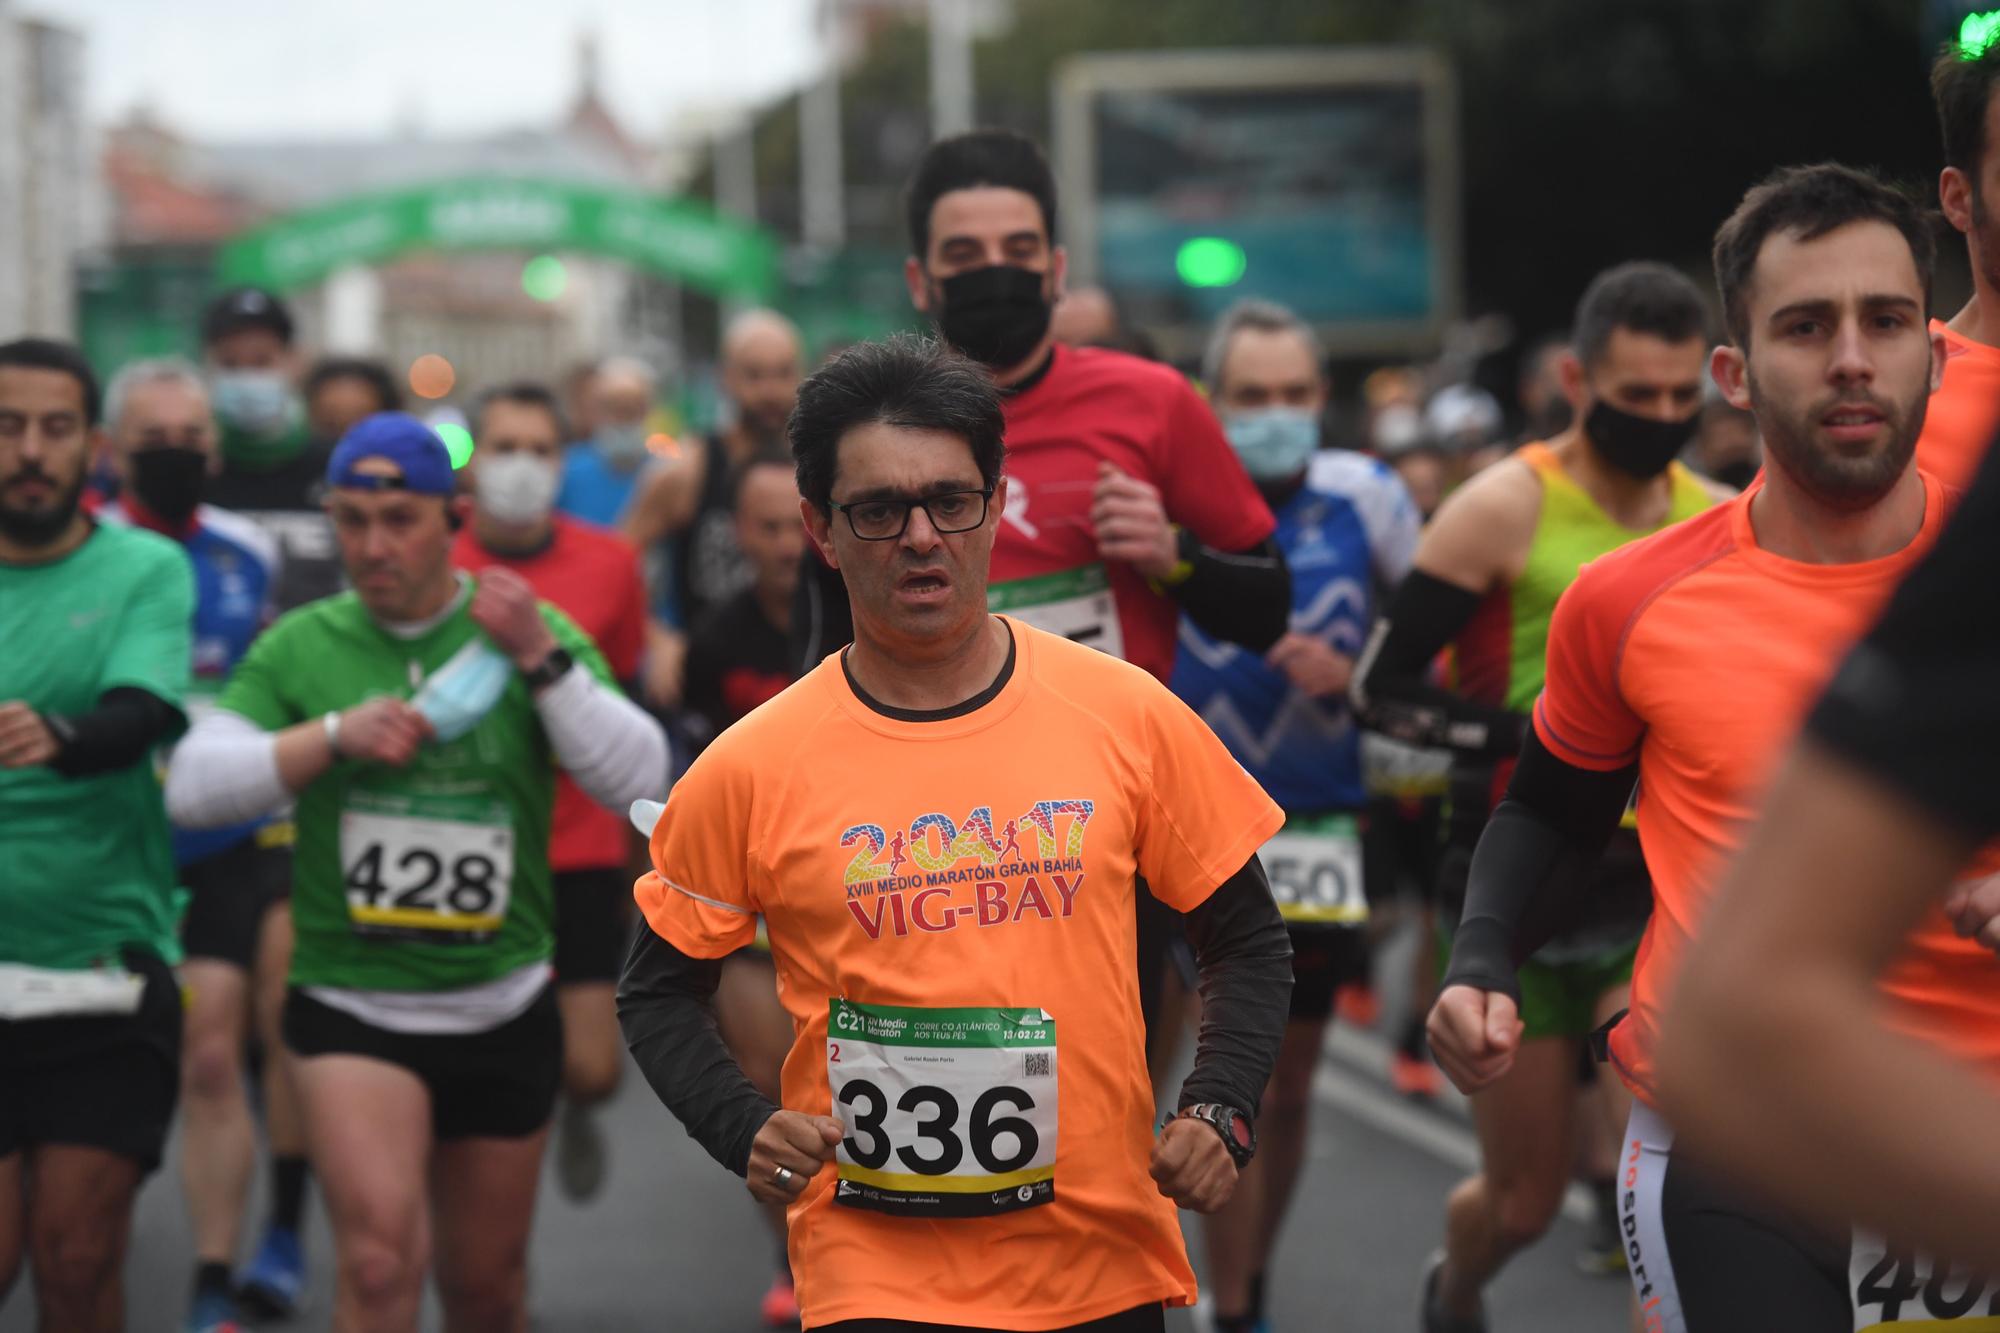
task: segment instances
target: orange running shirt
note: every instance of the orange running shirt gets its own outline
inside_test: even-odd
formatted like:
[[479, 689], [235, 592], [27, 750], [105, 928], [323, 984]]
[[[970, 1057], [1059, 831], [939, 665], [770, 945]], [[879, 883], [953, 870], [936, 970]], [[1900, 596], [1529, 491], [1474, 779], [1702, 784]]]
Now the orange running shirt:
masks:
[[1917, 465], [1949, 487], [1961, 490], [1968, 486], [2000, 422], [2000, 349], [1968, 340], [1934, 319], [1931, 328], [1946, 340], [1946, 366], [1941, 386], [1929, 399], [1924, 429], [1917, 446]]
[[[997, 1006], [1045, 1010], [1056, 1031], [1053, 1066], [1032, 1058], [1020, 1085], [1042, 1099], [1057, 1084], [1052, 1199], [987, 1216], [898, 1216], [836, 1203], [836, 1170], [823, 1168], [789, 1212], [789, 1249], [806, 1327], [862, 1317], [1039, 1330], [1078, 1324], [1153, 1302], [1189, 1304], [1197, 1294], [1175, 1210], [1147, 1174], [1155, 1127], [1136, 984], [1134, 874], [1176, 910], [1196, 908], [1282, 826], [1283, 816], [1196, 715], [1139, 667], [1010, 620], [1016, 663], [993, 697], [947, 720], [899, 720], [857, 697], [838, 654], [717, 738], [676, 785], [650, 842], [654, 868], [634, 889], [650, 927], [684, 954], [713, 960], [752, 942], [761, 913], [796, 1039], [783, 1068], [783, 1106], [842, 1119], [851, 1143], [873, 1152], [872, 1134], [855, 1130], [865, 1102], [833, 1107], [829, 1073], [829, 1002], [961, 1011]], [[942, 1130], [967, 1160], [979, 1152], [961, 1091], [958, 1119]], [[954, 1152], [933, 1134], [906, 1145], [926, 1161]]]
[[[1772, 773], [1831, 674], [1910, 568], [1932, 546], [1956, 495], [1925, 475], [1926, 513], [1918, 538], [1891, 557], [1851, 565], [1814, 565], [1788, 560], [1757, 547], [1748, 514], [1754, 488], [1732, 502], [1588, 564], [1558, 605], [1550, 636], [1546, 688], [1533, 713], [1537, 736], [1558, 758], [1584, 769], [1610, 771], [1640, 760], [1639, 832], [1654, 886], [1655, 908], [1636, 959], [1630, 1015], [1611, 1032], [1612, 1061], [1637, 1096], [1653, 1101], [1653, 1053], [1664, 1006], [1688, 943], [1698, 930], [1722, 862], [1736, 850]], [[1935, 908], [1883, 979], [1896, 1026], [1993, 1068], [2000, 1068], [2000, 965], [1988, 951], [1956, 936]]]

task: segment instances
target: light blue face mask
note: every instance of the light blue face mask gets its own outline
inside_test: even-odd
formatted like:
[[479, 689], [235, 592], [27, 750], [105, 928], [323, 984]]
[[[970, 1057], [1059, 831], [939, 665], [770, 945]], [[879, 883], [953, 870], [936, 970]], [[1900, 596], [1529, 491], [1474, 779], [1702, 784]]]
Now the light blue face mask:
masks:
[[1227, 437], [1252, 480], [1271, 482], [1286, 480], [1304, 470], [1318, 445], [1320, 432], [1318, 418], [1311, 412], [1291, 407], [1275, 407], [1229, 414], [1223, 421]]
[[595, 443], [607, 461], [618, 467], [629, 467], [646, 455], [648, 435], [644, 423], [623, 425], [605, 425], [600, 427], [594, 437]]
[[291, 385], [280, 372], [259, 370], [216, 371], [211, 377], [211, 394], [213, 410], [224, 423], [254, 434], [273, 434], [289, 424], [293, 405]]
[[475, 638], [455, 653], [442, 667], [428, 675], [411, 703], [431, 723], [439, 742], [451, 742], [470, 732], [499, 701], [515, 671], [511, 662], [483, 638]]

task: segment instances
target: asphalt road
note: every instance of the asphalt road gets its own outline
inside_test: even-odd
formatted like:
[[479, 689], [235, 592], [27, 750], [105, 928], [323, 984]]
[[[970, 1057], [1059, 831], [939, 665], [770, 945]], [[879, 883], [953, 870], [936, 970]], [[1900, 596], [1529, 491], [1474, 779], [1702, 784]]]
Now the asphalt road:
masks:
[[[533, 1327], [539, 1333], [622, 1333], [627, 1330], [757, 1333], [757, 1304], [769, 1276], [771, 1245], [739, 1181], [718, 1168], [686, 1137], [633, 1072], [605, 1116], [615, 1155], [613, 1176], [600, 1198], [584, 1208], [568, 1202], [546, 1176], [532, 1257]], [[1416, 1328], [1414, 1288], [1424, 1259], [1439, 1242], [1442, 1199], [1475, 1155], [1460, 1105], [1413, 1106], [1387, 1091], [1384, 1048], [1365, 1034], [1335, 1032], [1317, 1080], [1314, 1140], [1308, 1168], [1271, 1273], [1269, 1296], [1274, 1333], [1399, 1333]], [[1566, 1215], [1543, 1242], [1516, 1260], [1489, 1294], [1489, 1315], [1495, 1332], [1623, 1333], [1630, 1290], [1623, 1278], [1580, 1277], [1571, 1266], [1585, 1233], [1575, 1216]], [[181, 1325], [192, 1256], [175, 1166], [170, 1162], [142, 1193], [127, 1272], [129, 1327], [136, 1333], [171, 1333]], [[0, 1311], [0, 1333], [28, 1333], [34, 1326], [26, 1277]], [[315, 1216], [308, 1236], [314, 1272], [324, 1278], [331, 1258], [324, 1220]], [[329, 1324], [324, 1282], [318, 1303], [286, 1329], [323, 1331]], [[1167, 1325], [1176, 1333], [1199, 1328], [1188, 1312], [1175, 1312]], [[1195, 1221], [1188, 1222], [1198, 1271], [1202, 1263]], [[433, 1308], [426, 1329], [442, 1327]]]

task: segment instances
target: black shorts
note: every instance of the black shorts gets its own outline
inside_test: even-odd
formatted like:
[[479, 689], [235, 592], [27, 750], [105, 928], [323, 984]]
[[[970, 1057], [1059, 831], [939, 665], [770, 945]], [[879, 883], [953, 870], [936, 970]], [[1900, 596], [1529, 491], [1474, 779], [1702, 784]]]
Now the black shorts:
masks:
[[1369, 799], [1362, 824], [1363, 884], [1371, 905], [1384, 905], [1404, 895], [1428, 907], [1436, 901], [1439, 863], [1442, 851], [1442, 797], [1406, 798], [1376, 796]]
[[223, 851], [181, 867], [178, 874], [191, 896], [182, 924], [182, 945], [188, 957], [223, 961], [248, 971], [253, 965], [266, 912], [274, 905], [289, 900], [293, 859], [289, 844], [261, 845], [256, 834]]
[[[1165, 1328], [1163, 1306], [1147, 1305], [1084, 1323], [1067, 1326], [1050, 1333], [1161, 1333]], [[971, 1325], [948, 1325], [888, 1319], [859, 1319], [841, 1321], [819, 1326], [819, 1333], [999, 1333], [999, 1331]]]
[[1365, 930], [1357, 926], [1292, 926], [1287, 926], [1293, 951], [1292, 962], [1294, 985], [1291, 993], [1289, 1016], [1292, 1021], [1323, 1022], [1332, 1015], [1337, 991], [1343, 986], [1366, 978], [1368, 971], [1368, 950]]
[[158, 1167], [179, 1091], [182, 1015], [180, 986], [170, 967], [151, 955], [131, 952], [124, 965], [145, 980], [140, 1006], [134, 1013], [0, 1021], [0, 1159], [44, 1144], [99, 1148], [137, 1162], [147, 1174]]
[[553, 963], [558, 985], [574, 983], [616, 983], [630, 945], [634, 902], [632, 876], [622, 868], [558, 871], [553, 876], [555, 911]]
[[545, 987], [523, 1013], [497, 1028], [476, 1034], [405, 1034], [379, 1028], [294, 988], [287, 996], [282, 1030], [288, 1048], [299, 1058], [337, 1054], [358, 1055], [402, 1067], [422, 1081], [431, 1097], [433, 1135], [438, 1141], [477, 1137], [519, 1138], [538, 1132], [551, 1118], [560, 1085], [563, 1053], [561, 1025], [552, 987]]

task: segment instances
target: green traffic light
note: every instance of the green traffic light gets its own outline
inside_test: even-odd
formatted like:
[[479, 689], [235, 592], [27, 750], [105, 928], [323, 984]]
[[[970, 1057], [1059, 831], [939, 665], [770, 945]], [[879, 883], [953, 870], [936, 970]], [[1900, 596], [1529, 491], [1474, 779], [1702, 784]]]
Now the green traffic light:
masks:
[[1962, 22], [1958, 36], [1958, 53], [1961, 59], [1970, 61], [1979, 59], [2000, 37], [2000, 9], [1981, 13], [1968, 14]]
[[469, 429], [459, 424], [447, 422], [433, 428], [446, 445], [453, 469], [461, 469], [470, 459], [474, 451], [474, 441]]
[[1178, 250], [1175, 263], [1178, 275], [1185, 284], [1194, 287], [1210, 288], [1230, 286], [1241, 280], [1247, 268], [1247, 258], [1241, 246], [1227, 239], [1215, 237], [1196, 237], [1184, 242]]
[[522, 270], [521, 282], [523, 290], [528, 296], [538, 301], [551, 302], [559, 298], [567, 287], [566, 268], [560, 259], [552, 255], [541, 255], [527, 261]]

